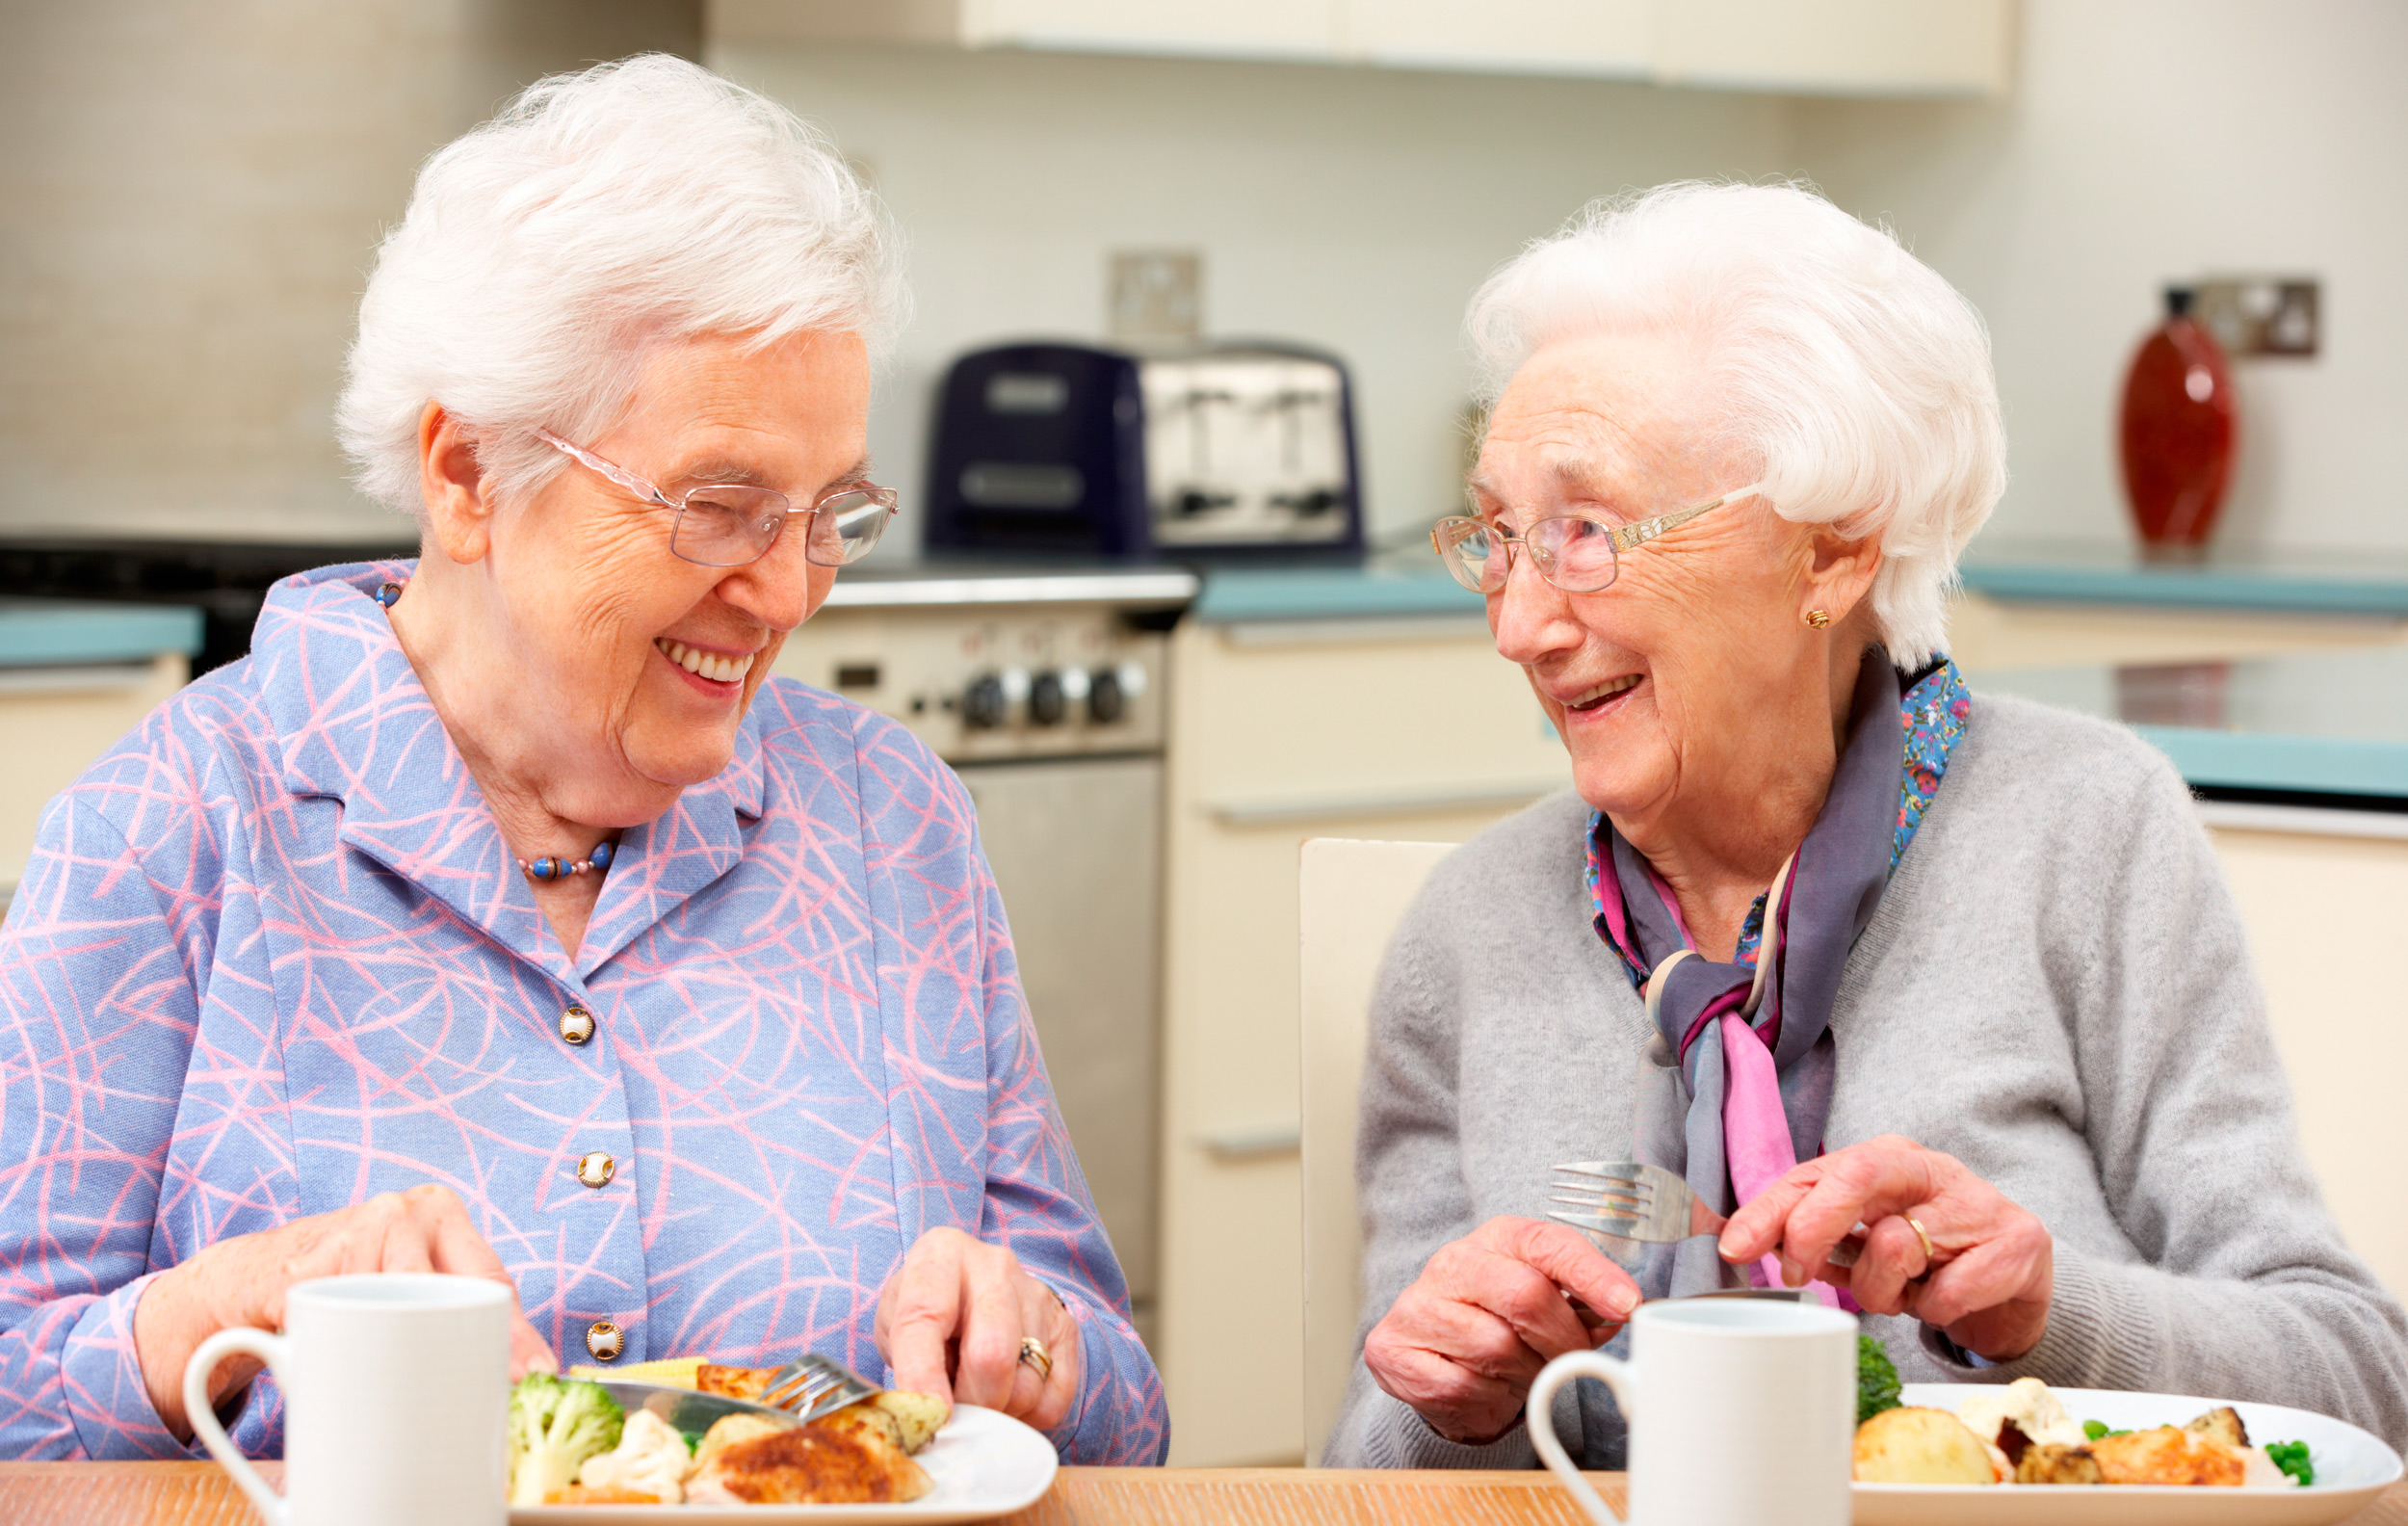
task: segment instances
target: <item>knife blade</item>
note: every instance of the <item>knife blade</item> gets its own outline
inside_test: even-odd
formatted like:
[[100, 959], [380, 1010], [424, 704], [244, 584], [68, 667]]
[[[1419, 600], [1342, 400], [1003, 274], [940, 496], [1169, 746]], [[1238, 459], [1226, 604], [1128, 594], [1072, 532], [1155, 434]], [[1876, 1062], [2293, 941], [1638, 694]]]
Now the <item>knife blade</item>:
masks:
[[681, 1434], [706, 1433], [717, 1420], [732, 1414], [747, 1414], [767, 1419], [785, 1429], [801, 1424], [798, 1415], [746, 1400], [667, 1385], [641, 1382], [603, 1381], [602, 1385], [626, 1411], [649, 1410]]

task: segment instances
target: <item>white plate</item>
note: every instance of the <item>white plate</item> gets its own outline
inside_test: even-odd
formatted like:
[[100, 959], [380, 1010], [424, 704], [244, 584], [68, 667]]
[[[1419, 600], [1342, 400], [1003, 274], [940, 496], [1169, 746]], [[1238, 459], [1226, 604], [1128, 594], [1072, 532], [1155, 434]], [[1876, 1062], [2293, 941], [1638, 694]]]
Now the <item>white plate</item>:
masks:
[[916, 1458], [936, 1486], [928, 1495], [906, 1504], [839, 1505], [610, 1505], [522, 1507], [510, 1510], [510, 1526], [603, 1526], [607, 1523], [674, 1523], [678, 1526], [775, 1526], [779, 1523], [807, 1523], [811, 1526], [920, 1526], [988, 1519], [1027, 1509], [1049, 1490], [1059, 1466], [1055, 1448], [1042, 1434], [1000, 1411], [956, 1405], [949, 1422]]
[[[2317, 1483], [2306, 1487], [2250, 1488], [2135, 1486], [1928, 1486], [1859, 1483], [1852, 1486], [1854, 1526], [2325, 1526], [2353, 1514], [2402, 1476], [2402, 1460], [2376, 1436], [2334, 1418], [2278, 1406], [2190, 1397], [2056, 1387], [2054, 1391], [2076, 1421], [2098, 1419], [2118, 1430], [2185, 1425], [2204, 1411], [2229, 1402], [2240, 1415], [2253, 1444], [2298, 1439], [2308, 1443]], [[1966, 1397], [1994, 1390], [1989, 1385], [1908, 1383], [1901, 1390], [1904, 1404], [1955, 1411]]]

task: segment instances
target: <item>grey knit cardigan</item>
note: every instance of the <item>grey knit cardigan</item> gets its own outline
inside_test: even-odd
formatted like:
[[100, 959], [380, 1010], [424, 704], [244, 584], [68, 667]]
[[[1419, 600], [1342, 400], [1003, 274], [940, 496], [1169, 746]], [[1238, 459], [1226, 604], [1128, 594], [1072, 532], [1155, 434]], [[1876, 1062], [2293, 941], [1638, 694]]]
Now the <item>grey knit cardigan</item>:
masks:
[[[2043, 1220], [2055, 1238], [2055, 1293], [2046, 1333], [2034, 1352], [2005, 1366], [1975, 1367], [1913, 1320], [1868, 1318], [1908, 1381], [2002, 1381], [2029, 1374], [2057, 1384], [2261, 1400], [2325, 1411], [2408, 1444], [2408, 1333], [2400, 1306], [2343, 1241], [2303, 1153], [2240, 919], [2184, 783], [2163, 757], [2122, 727], [2022, 700], [1978, 696], [1939, 792], [1845, 966], [1831, 1026], [1840, 1055], [1827, 1147], [1895, 1132], [1953, 1155]], [[1555, 1162], [1629, 1156], [1636, 1077], [1651, 1034], [1639, 998], [1595, 933], [1584, 877], [1586, 806], [1569, 791], [1541, 802], [1467, 843], [1437, 868], [1394, 939], [1376, 987], [1361, 1102], [1357, 1184], [1365, 1240], [1363, 1316], [1353, 1380], [1324, 1460], [1356, 1467], [1528, 1467], [1535, 1462], [1526, 1428], [1477, 1449], [1450, 1443], [1369, 1380], [1360, 1342], [1435, 1250], [1498, 1214], [1543, 1217]], [[1601, 1384], [1583, 1381], [1557, 1401], [1557, 1429], [1593, 1468], [1624, 1465], [1624, 1425]]]

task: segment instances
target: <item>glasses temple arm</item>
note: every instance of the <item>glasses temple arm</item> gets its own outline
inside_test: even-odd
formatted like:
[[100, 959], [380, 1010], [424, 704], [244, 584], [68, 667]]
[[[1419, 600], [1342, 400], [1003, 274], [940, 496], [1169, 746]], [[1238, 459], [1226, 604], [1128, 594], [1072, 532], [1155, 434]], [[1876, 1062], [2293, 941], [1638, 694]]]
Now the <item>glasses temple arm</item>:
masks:
[[646, 500], [674, 511], [679, 506], [669, 501], [652, 483], [631, 473], [538, 426], [535, 432], [539, 438], [609, 480]]

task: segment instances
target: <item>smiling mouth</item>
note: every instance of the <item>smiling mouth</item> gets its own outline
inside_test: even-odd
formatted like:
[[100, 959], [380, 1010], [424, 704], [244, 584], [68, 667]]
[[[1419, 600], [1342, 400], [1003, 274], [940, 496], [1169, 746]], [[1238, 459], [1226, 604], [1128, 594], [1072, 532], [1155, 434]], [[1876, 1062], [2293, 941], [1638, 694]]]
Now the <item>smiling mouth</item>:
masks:
[[1566, 703], [1565, 709], [1577, 713], [1587, 713], [1595, 710], [1615, 697], [1629, 691], [1638, 683], [1643, 675], [1632, 672], [1598, 684]]
[[664, 656], [689, 673], [717, 682], [733, 683], [741, 681], [748, 671], [756, 654], [732, 656], [702, 651], [667, 638], [656, 638], [653, 644]]

